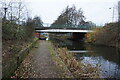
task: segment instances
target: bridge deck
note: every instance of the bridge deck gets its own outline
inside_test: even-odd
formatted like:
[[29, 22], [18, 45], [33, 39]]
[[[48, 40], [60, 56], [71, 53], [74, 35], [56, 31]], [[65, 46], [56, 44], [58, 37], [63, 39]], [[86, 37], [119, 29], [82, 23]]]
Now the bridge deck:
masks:
[[64, 33], [81, 33], [94, 32], [91, 30], [72, 30], [66, 29], [68, 30], [64, 29], [49, 29], [45, 30], [36, 30], [36, 32], [46, 32], [57, 33], [55, 32]]

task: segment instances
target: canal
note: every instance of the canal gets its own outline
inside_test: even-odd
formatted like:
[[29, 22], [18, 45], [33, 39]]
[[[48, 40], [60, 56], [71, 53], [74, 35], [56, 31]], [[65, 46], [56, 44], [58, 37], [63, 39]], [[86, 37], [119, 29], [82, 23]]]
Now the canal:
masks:
[[52, 39], [53, 42], [59, 44], [59, 47], [67, 47], [67, 48], [71, 54], [73, 54], [75, 56], [76, 60], [80, 61], [85, 64], [91, 64], [94, 68], [97, 64], [98, 67], [99, 65], [100, 73], [101, 78], [115, 78], [120, 79], [120, 54], [118, 50], [116, 48], [104, 46], [98, 46], [87, 44], [86, 44], [82, 41], [78, 41], [66, 40]]

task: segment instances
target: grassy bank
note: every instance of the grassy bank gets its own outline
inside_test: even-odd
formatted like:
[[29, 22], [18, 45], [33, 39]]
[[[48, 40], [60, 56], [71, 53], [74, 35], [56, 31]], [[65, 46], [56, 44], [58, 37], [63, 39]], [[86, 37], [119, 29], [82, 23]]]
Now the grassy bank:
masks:
[[111, 46], [120, 47], [120, 46], [117, 45], [120, 44], [120, 42], [117, 41], [120, 39], [118, 36], [118, 25], [119, 27], [118, 23], [110, 23], [108, 24], [107, 24], [101, 28], [96, 28], [92, 30], [95, 32], [91, 33], [87, 33], [85, 38], [85, 42], [94, 44], [101, 45]]
[[31, 78], [32, 75], [33, 77], [33, 72], [31, 72], [32, 68], [33, 64], [32, 66], [31, 57], [33, 56], [32, 53], [34, 53], [34, 52], [38, 46], [39, 44], [38, 45], [39, 41], [37, 40], [33, 46], [29, 51], [29, 53], [25, 53], [26, 55], [23, 59], [23, 61], [21, 63], [14, 72], [11, 76], [11, 78]]
[[60, 78], [73, 78], [73, 76], [67, 67], [62, 60], [58, 55], [56, 52], [56, 50], [51, 42], [50, 41], [48, 47], [51, 54], [51, 56], [56, 65], [59, 71], [60, 69], [61, 73]]
[[[77, 78], [99, 78], [99, 68], [97, 67], [93, 67], [89, 64], [86, 65], [80, 62], [79, 62], [69, 53], [68, 52], [66, 48], [60, 48], [54, 47], [54, 51], [52, 48], [51, 50], [51, 54], [53, 58], [54, 62], [55, 60], [56, 65], [60, 66], [65, 73], [66, 73], [64, 77]], [[68, 74], [70, 75], [67, 75]]]
[[28, 54], [29, 52], [33, 47], [36, 43], [37, 41], [37, 39], [34, 39], [34, 40], [23, 48], [21, 48], [21, 50], [15, 54], [11, 56], [10, 57], [10, 54], [8, 58], [3, 58], [2, 69], [2, 71], [3, 75], [2, 73], [3, 78], [9, 78], [14, 72], [24, 59]]
[[34, 29], [33, 27], [28, 25], [29, 23], [22, 24], [18, 24], [16, 23], [18, 22], [5, 19], [2, 19], [2, 74], [4, 78], [5, 76], [5, 78], [10, 76], [11, 73], [15, 70], [19, 63], [21, 63], [21, 62], [26, 54], [26, 52], [27, 54], [32, 46], [32, 43], [33, 45], [35, 41], [34, 34]]

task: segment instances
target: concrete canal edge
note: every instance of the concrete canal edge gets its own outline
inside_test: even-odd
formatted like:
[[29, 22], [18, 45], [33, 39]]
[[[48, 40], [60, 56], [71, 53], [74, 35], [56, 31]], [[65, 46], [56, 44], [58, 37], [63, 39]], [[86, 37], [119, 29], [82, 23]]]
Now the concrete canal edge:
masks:
[[2, 72], [2, 76], [3, 80], [5, 78], [10, 78], [11, 75], [13, 75], [14, 71], [19, 67], [21, 63], [24, 59], [29, 53], [36, 43], [37, 43], [38, 39], [34, 39], [34, 41], [27, 46], [27, 47], [23, 49], [15, 55], [16, 56], [12, 58], [9, 62], [9, 68], [1, 68], [3, 69]]

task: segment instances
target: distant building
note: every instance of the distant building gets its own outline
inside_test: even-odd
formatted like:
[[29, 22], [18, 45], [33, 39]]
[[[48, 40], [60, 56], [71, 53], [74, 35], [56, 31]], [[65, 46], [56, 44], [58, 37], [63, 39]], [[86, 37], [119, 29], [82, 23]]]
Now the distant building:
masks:
[[118, 3], [118, 21], [120, 21], [120, 0]]

